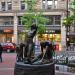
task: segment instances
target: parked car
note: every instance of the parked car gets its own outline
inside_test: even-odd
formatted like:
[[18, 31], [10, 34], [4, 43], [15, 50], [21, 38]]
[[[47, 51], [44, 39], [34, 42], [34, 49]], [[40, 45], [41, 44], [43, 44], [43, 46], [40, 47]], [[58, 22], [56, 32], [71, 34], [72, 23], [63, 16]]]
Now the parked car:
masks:
[[13, 43], [4, 43], [3, 45], [2, 43], [3, 49], [3, 50], [8, 52], [12, 52], [16, 51], [16, 45]]

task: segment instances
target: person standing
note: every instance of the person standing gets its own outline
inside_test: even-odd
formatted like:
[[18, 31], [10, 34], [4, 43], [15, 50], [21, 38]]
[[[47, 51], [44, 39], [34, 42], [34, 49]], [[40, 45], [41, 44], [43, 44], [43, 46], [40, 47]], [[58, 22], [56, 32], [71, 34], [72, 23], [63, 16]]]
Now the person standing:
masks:
[[19, 43], [21, 44], [16, 46], [17, 60], [18, 62], [21, 61], [23, 61], [23, 50], [24, 44], [23, 43]]
[[0, 62], [2, 62], [2, 54], [3, 48], [1, 44], [0, 45]]
[[20, 43], [20, 56], [23, 60], [23, 49], [25, 45], [22, 43]]

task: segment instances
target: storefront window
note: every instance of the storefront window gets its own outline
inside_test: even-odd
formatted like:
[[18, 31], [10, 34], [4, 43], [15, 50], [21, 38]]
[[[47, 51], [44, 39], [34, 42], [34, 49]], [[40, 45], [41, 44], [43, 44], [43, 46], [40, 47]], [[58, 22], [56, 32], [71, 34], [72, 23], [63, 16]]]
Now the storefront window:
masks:
[[6, 42], [12, 42], [12, 37], [6, 37]]
[[42, 34], [40, 38], [40, 33], [38, 37], [40, 40], [45, 40], [43, 41], [48, 40], [55, 42], [61, 42], [61, 34]]
[[55, 34], [55, 39], [54, 40], [58, 42], [62, 41], [61, 40], [61, 35], [59, 34]]

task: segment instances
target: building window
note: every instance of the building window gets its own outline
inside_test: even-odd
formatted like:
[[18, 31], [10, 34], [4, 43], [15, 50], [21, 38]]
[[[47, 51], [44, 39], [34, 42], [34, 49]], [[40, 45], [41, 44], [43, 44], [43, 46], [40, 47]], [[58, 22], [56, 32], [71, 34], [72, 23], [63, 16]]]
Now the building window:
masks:
[[6, 3], [5, 2], [1, 2], [1, 10], [4, 11], [6, 10]]
[[52, 7], [52, 2], [54, 1], [50, 0], [47, 0], [47, 9], [51, 9]]
[[21, 1], [21, 10], [25, 10], [25, 5], [24, 1]]
[[3, 25], [10, 25], [8, 26], [13, 25], [13, 20], [5, 20]]
[[53, 17], [49, 15], [45, 16], [49, 21], [45, 24], [47, 25], [53, 25]]
[[12, 2], [7, 2], [8, 10], [12, 10]]
[[9, 25], [13, 25], [14, 21], [13, 23], [13, 17], [5, 16], [6, 17], [2, 17], [4, 16], [0, 17], [0, 25], [1, 25], [5, 26], [6, 24], [6, 26], [8, 25], [11, 26]]
[[4, 24], [5, 25], [10, 25], [10, 22], [9, 21], [5, 21]]
[[45, 24], [48, 25], [60, 25], [61, 23], [61, 16], [60, 15], [56, 15], [50, 16], [52, 15], [47, 15], [45, 16], [49, 21]]
[[[57, 7], [57, 0], [43, 0], [42, 3], [43, 7], [42, 5], [43, 9], [52, 9], [52, 7], [56, 7], [55, 8]], [[53, 6], [53, 4], [54, 4], [54, 5]]]
[[44, 0], [42, 1], [43, 9], [51, 9], [52, 5], [52, 0]]
[[54, 15], [54, 19], [55, 25], [60, 25], [61, 23], [61, 16], [60, 15], [56, 15], [55, 17]]
[[43, 5], [43, 9], [45, 9], [45, 4], [46, 4], [45, 0], [43, 0], [43, 4], [42, 2]]
[[18, 25], [22, 25], [21, 15], [20, 17], [19, 15], [18, 20]]
[[55, 8], [57, 8], [57, 0], [55, 2]]

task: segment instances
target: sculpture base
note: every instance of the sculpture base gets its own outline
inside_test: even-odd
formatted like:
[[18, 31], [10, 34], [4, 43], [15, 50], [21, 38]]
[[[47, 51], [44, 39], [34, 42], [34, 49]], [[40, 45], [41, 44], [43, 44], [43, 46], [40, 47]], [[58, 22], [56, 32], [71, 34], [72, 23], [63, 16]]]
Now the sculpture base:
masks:
[[55, 75], [55, 72], [54, 63], [45, 64], [39, 65], [35, 65], [25, 64], [22, 62], [16, 62], [14, 71], [14, 75]]

